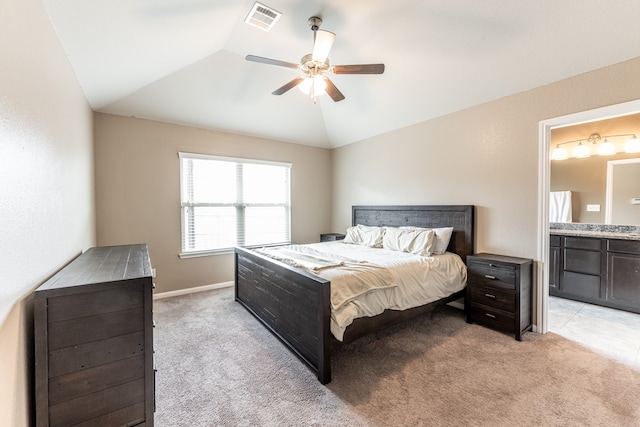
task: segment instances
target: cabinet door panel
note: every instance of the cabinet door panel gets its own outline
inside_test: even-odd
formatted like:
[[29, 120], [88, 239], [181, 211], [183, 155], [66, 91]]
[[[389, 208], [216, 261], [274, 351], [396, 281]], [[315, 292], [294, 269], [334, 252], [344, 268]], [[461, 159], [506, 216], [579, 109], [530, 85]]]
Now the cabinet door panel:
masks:
[[640, 309], [640, 255], [609, 253], [608, 256], [607, 299], [615, 303], [633, 306]]
[[601, 252], [590, 251], [574, 249], [565, 249], [564, 264], [564, 270], [579, 273], [595, 275], [599, 275], [601, 271]]
[[600, 292], [601, 278], [598, 276], [593, 276], [565, 271], [562, 278], [563, 292], [575, 296], [585, 298], [592, 300], [599, 299], [600, 297]]

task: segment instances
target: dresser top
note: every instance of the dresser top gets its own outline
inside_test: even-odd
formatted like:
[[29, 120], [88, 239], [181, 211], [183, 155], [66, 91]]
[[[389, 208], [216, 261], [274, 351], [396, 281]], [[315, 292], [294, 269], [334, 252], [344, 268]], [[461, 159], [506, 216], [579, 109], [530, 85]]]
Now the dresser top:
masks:
[[96, 247], [91, 248], [76, 258], [68, 265], [57, 273], [36, 290], [36, 292], [84, 285], [134, 279], [145, 277], [151, 277], [151, 268], [146, 244]]
[[467, 257], [468, 262], [474, 259], [480, 259], [490, 261], [523, 265], [528, 263], [532, 263], [532, 259], [523, 258], [503, 255], [498, 254], [484, 253], [479, 253]]

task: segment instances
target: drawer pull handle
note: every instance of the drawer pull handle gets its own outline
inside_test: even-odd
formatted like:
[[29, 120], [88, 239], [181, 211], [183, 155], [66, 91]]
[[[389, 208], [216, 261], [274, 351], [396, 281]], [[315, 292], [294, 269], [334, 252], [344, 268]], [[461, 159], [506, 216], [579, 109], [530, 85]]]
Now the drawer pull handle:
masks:
[[486, 316], [491, 318], [494, 319], [496, 318], [496, 316], [492, 314], [488, 313], [485, 313]]
[[491, 294], [485, 293], [485, 296], [492, 299], [496, 299], [496, 296]]
[[492, 275], [485, 275], [485, 278], [493, 280], [496, 280], [496, 277]]

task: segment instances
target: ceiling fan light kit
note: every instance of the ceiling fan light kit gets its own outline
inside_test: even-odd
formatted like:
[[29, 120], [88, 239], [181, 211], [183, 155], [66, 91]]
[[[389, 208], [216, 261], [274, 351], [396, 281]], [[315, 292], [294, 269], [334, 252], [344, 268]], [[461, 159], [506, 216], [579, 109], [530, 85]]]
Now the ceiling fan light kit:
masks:
[[307, 22], [314, 33], [314, 45], [312, 53], [304, 55], [299, 64], [251, 55], [247, 55], [245, 59], [249, 61], [297, 69], [303, 74], [272, 92], [273, 95], [280, 95], [297, 86], [303, 93], [308, 94], [316, 104], [316, 96], [327, 93], [335, 103], [346, 98], [329, 78], [326, 74], [382, 74], [385, 68], [384, 64], [367, 64], [330, 66], [328, 56], [336, 37], [335, 33], [319, 29], [323, 19], [313, 15]]
[[312, 93], [316, 96], [326, 94], [325, 90], [327, 85], [325, 79], [320, 75], [314, 75], [313, 79], [309, 78], [304, 78], [302, 82], [297, 86], [299, 90], [303, 93], [307, 95], [311, 95]]

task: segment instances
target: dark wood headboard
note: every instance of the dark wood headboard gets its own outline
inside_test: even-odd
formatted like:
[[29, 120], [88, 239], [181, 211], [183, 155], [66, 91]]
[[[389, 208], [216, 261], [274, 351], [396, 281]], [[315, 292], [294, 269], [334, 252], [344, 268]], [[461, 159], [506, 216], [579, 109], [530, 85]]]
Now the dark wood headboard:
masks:
[[454, 227], [453, 234], [447, 250], [457, 254], [466, 262], [466, 256], [473, 254], [475, 249], [474, 212], [474, 205], [413, 205], [409, 206], [395, 205], [387, 206], [352, 206], [352, 225], [387, 226], [393, 227], [406, 226], [412, 226], [428, 228]]

